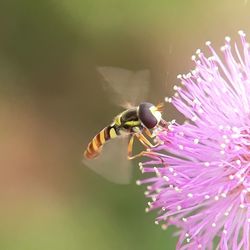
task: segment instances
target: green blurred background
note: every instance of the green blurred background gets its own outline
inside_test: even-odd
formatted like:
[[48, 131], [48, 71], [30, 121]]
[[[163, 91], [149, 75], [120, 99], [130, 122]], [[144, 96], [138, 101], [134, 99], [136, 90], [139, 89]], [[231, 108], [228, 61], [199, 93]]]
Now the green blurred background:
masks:
[[[124, 1], [106, 0], [44, 0], [40, 1], [28, 0], [2, 0], [0, 4], [0, 120], [1, 133], [0, 152], [0, 250], [114, 250], [160, 250], [174, 249], [176, 239], [172, 236], [174, 229], [162, 230], [154, 224], [155, 213], [145, 214], [146, 200], [143, 194], [145, 187], [137, 187], [134, 182], [140, 175], [135, 161], [134, 180], [130, 185], [125, 186], [112, 184], [98, 176], [81, 164], [82, 152], [93, 135], [110, 122], [113, 116], [121, 110], [113, 105], [102, 88], [100, 77], [96, 71], [96, 66], [115, 66], [132, 69], [148, 69], [152, 72], [149, 101], [156, 103], [173, 94], [172, 86], [177, 83], [176, 74], [188, 72], [192, 65], [190, 58], [197, 48], [204, 47], [205, 40], [211, 40], [216, 48], [222, 45], [225, 34], [235, 38], [240, 28], [249, 34], [250, 26], [250, 3], [245, 0], [212, 0], [208, 1], [196, 0], [160, 0], [156, 1], [128, 0]], [[164, 116], [167, 119], [177, 118], [181, 123], [181, 117], [171, 106], [167, 106]]]

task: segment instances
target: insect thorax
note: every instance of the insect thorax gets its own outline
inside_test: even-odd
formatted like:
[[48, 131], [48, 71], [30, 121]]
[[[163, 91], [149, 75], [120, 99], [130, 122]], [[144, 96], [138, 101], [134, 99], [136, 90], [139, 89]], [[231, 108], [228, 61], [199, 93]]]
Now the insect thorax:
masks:
[[143, 128], [141, 123], [138, 117], [137, 110], [137, 108], [132, 108], [127, 110], [126, 110], [117, 116], [116, 116], [114, 120], [114, 124], [122, 134], [122, 132], [129, 133], [133, 132], [133, 128], [137, 126], [140, 130], [141, 129]]

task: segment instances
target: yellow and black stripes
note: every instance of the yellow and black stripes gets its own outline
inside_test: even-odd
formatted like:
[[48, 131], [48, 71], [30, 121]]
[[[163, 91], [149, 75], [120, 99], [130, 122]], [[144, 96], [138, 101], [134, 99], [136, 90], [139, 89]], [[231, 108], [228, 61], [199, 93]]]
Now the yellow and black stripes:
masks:
[[87, 159], [93, 159], [97, 157], [101, 152], [103, 145], [109, 140], [114, 138], [118, 136], [130, 136], [130, 141], [128, 147], [128, 158], [133, 159], [145, 153], [144, 150], [142, 153], [132, 156], [132, 151], [133, 141], [135, 137], [147, 148], [151, 148], [157, 145], [152, 145], [150, 141], [141, 133], [145, 132], [151, 139], [153, 137], [149, 129], [155, 129], [158, 125], [164, 127], [168, 125], [161, 117], [161, 112], [163, 108], [162, 104], [155, 106], [153, 104], [146, 102], [142, 102], [139, 106], [130, 108], [117, 115], [113, 120], [111, 124], [102, 130], [92, 139], [84, 153], [84, 157]]
[[114, 126], [110, 126], [106, 127], [102, 130], [92, 139], [84, 153], [84, 157], [87, 159], [92, 159], [98, 156], [100, 153], [102, 149], [102, 147], [105, 142], [118, 136], [118, 134]]

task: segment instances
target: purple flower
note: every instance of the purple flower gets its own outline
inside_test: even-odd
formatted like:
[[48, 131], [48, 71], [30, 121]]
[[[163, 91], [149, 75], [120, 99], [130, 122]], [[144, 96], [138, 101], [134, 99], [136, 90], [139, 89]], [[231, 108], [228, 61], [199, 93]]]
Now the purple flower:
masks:
[[155, 224], [161, 224], [163, 228], [173, 225], [177, 226], [179, 238], [176, 249], [234, 249], [250, 249], [250, 114], [250, 52], [249, 45], [246, 41], [244, 32], [239, 31], [242, 46], [231, 46], [229, 36], [225, 40], [225, 44], [221, 49], [224, 59], [221, 59], [211, 46], [210, 42], [206, 43], [212, 56], [206, 57], [199, 49], [192, 58], [195, 64], [195, 69], [186, 75], [177, 76], [182, 82], [182, 87], [175, 86], [176, 93], [173, 98], [167, 98], [188, 120], [183, 124], [172, 123], [169, 127], [158, 132], [158, 138], [162, 141], [162, 145], [152, 150], [149, 160], [141, 164], [142, 173], [150, 173], [149, 177], [138, 182], [138, 184], [148, 184], [146, 196], [153, 200], [149, 204], [147, 211], [156, 210], [160, 211]]

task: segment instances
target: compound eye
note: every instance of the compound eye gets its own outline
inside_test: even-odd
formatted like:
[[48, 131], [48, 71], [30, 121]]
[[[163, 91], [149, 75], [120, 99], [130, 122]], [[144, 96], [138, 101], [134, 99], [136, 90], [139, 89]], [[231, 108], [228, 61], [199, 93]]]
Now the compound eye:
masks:
[[157, 124], [158, 122], [156, 117], [155, 117], [150, 109], [153, 107], [154, 107], [154, 105], [150, 103], [144, 102], [139, 105], [139, 109], [138, 114], [139, 118], [143, 124], [146, 128], [150, 129], [154, 128]]

